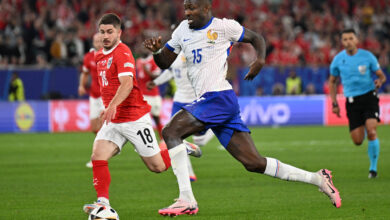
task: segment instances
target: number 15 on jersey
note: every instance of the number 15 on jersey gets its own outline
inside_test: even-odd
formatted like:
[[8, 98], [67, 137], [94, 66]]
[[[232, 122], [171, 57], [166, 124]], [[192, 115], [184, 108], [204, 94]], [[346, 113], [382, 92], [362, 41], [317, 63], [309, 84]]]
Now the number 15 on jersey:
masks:
[[195, 49], [197, 50], [192, 50], [193, 56], [193, 61], [194, 65], [196, 63], [200, 63], [202, 60], [202, 53], [201, 55], [202, 49]]

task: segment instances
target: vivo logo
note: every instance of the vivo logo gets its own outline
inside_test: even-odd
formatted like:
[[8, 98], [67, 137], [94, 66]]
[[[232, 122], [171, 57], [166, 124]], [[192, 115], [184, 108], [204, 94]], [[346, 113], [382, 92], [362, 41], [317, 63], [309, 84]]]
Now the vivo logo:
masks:
[[241, 116], [244, 122], [250, 125], [263, 124], [283, 124], [287, 123], [290, 119], [290, 108], [287, 104], [283, 103], [277, 103], [269, 104], [265, 106], [258, 104], [254, 99], [248, 104], [243, 107], [241, 112]]

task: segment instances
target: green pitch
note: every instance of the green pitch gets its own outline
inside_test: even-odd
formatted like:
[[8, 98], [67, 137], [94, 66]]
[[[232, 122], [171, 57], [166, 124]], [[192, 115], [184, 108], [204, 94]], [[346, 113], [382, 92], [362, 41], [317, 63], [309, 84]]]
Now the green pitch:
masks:
[[[350, 140], [347, 127], [298, 127], [272, 128], [252, 128], [252, 135], [261, 154], [277, 158], [282, 161], [313, 172], [323, 168], [332, 169], [335, 185], [340, 191], [343, 204], [340, 209], [334, 208], [327, 197], [311, 185], [300, 183], [283, 181], [262, 175], [248, 172], [225, 151], [218, 148], [219, 144], [215, 138], [203, 149], [203, 157], [192, 160], [198, 179], [193, 185], [193, 190], [199, 205], [199, 213], [195, 216], [179, 216], [180, 219], [201, 219], [205, 220], [216, 219], [333, 219], [390, 219], [390, 126], [379, 126], [378, 131], [381, 143], [381, 153], [379, 161], [378, 179], [368, 179], [367, 140], [359, 147], [354, 146]], [[5, 220], [18, 219], [39, 220], [88, 219], [82, 211], [83, 204], [95, 201], [95, 193], [92, 183], [92, 171], [84, 166], [90, 155], [94, 135], [89, 133], [68, 133], [66, 134], [14, 134], [0, 135], [0, 218]], [[112, 159], [109, 164], [112, 179], [110, 193], [111, 204], [118, 212], [121, 220], [136, 219], [170, 219], [158, 215], [157, 210], [171, 204], [178, 195], [178, 187], [171, 169], [162, 175], [149, 172], [130, 145], [126, 145], [121, 155]]]

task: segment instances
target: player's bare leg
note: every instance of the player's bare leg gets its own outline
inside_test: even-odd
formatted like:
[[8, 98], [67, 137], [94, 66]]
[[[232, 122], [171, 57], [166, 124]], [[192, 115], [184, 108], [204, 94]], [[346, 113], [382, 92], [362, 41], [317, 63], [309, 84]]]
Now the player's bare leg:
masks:
[[179, 186], [180, 194], [175, 203], [168, 207], [159, 210], [160, 215], [168, 215], [172, 216], [184, 214], [196, 214], [198, 211], [197, 203], [193, 194], [189, 176], [189, 172], [187, 166], [188, 160], [186, 151], [187, 151], [185, 143], [183, 143], [183, 139], [193, 134], [201, 131], [205, 128], [204, 124], [199, 121], [187, 111], [182, 110], [177, 113], [165, 127], [162, 132], [165, 141], [168, 147], [174, 173], [176, 175]]
[[316, 173], [303, 170], [281, 162], [273, 158], [264, 158], [259, 154], [249, 133], [245, 132], [240, 132], [234, 131], [230, 141], [226, 148], [231, 155], [243, 164], [248, 171], [261, 173], [278, 178], [283, 180], [304, 182], [315, 185], [330, 198], [333, 204], [338, 208], [341, 206], [341, 201], [338, 190], [334, 186], [332, 180], [331, 172], [325, 169], [320, 170]]
[[165, 164], [161, 154], [156, 154], [156, 155], [149, 157], [141, 157], [143, 161], [150, 171], [157, 173], [160, 173], [166, 170], [167, 170], [167, 168]]
[[352, 140], [354, 144], [358, 146], [362, 144], [364, 140], [365, 136], [365, 128], [362, 124], [362, 126], [356, 128], [351, 131], [350, 130], [350, 135]]

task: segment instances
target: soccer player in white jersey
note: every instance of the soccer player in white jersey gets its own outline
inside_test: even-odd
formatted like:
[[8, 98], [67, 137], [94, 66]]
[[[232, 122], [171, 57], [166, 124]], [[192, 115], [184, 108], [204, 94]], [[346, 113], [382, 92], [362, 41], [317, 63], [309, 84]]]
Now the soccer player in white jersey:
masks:
[[[148, 89], [152, 89], [167, 82], [173, 78], [175, 82], [177, 89], [174, 95], [173, 100], [173, 104], [171, 114], [171, 118], [184, 106], [193, 102], [196, 98], [194, 90], [188, 78], [186, 62], [186, 59], [183, 53], [180, 53], [169, 69], [167, 69], [164, 71], [156, 78], [152, 81], [149, 81], [147, 84]], [[203, 146], [207, 144], [214, 136], [213, 132], [209, 129], [203, 134], [197, 134], [192, 136], [193, 140], [196, 145]], [[188, 160], [188, 168], [191, 181], [196, 181], [197, 178], [193, 170], [192, 165], [190, 160]]]
[[144, 40], [144, 46], [153, 52], [156, 64], [162, 69], [168, 69], [182, 50], [186, 57], [190, 82], [195, 89], [198, 99], [191, 104], [183, 107], [171, 120], [163, 130], [163, 137], [166, 142], [172, 162], [172, 167], [181, 186], [179, 198], [171, 206], [158, 210], [161, 215], [195, 214], [198, 210], [198, 206], [192, 190], [187, 167], [186, 153], [183, 138], [207, 129], [211, 128], [221, 143], [232, 156], [243, 164], [248, 171], [260, 173], [286, 180], [304, 182], [318, 186], [320, 190], [330, 197], [332, 203], [337, 207], [341, 207], [341, 200], [338, 190], [333, 186], [331, 172], [325, 169], [315, 172], [309, 172], [284, 163], [274, 158], [264, 157], [259, 154], [250, 135], [250, 131], [241, 120], [237, 98], [229, 82], [225, 79], [227, 71], [227, 58], [232, 42], [241, 42], [250, 43], [257, 52], [257, 58], [250, 66], [249, 72], [244, 78], [251, 81], [260, 71], [265, 63], [265, 52], [266, 46], [263, 37], [244, 27], [234, 20], [214, 18], [211, 12], [211, 0], [184, 0], [185, 19], [172, 34], [172, 38], [163, 47], [161, 37]]

